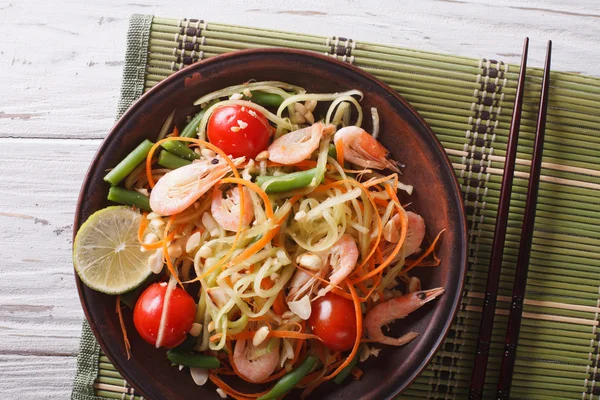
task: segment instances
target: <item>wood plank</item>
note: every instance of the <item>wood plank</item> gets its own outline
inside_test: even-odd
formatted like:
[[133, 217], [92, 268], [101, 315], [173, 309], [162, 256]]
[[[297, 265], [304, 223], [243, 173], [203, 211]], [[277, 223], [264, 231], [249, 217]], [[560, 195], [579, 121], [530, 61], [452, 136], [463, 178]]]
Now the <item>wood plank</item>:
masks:
[[[518, 63], [522, 38], [528, 34], [532, 39], [530, 66], [541, 66], [546, 39], [555, 39], [553, 68], [599, 76], [600, 52], [594, 51], [600, 34], [600, 3], [590, 0], [571, 2], [544, 0], [527, 7], [508, 0], [461, 1], [433, 0], [416, 2], [385, 0], [365, 4], [338, 0], [331, 1], [325, 10], [321, 1], [311, 0], [290, 7], [290, 2], [257, 1], [250, 4], [224, 2], [164, 4], [157, 0], [146, 0], [137, 4], [127, 4], [114, 0], [97, 1], [78, 7], [34, 0], [9, 3], [0, 12], [0, 37], [7, 38], [0, 54], [0, 99], [0, 137], [103, 138], [112, 125], [118, 99], [124, 56], [128, 15], [137, 12], [176, 17], [183, 16], [201, 18], [209, 21], [253, 26], [323, 35], [339, 35], [362, 41], [385, 43], [411, 48], [475, 57], [493, 58]], [[27, 26], [26, 34], [16, 35], [21, 26]]]
[[0, 354], [0, 393], [3, 399], [33, 399], [40, 400], [45, 399], [52, 400], [69, 398], [76, 369], [76, 357], [29, 356]]
[[3, 261], [0, 265], [0, 331], [0, 354], [77, 355], [82, 317], [82, 312], [74, 282], [71, 258], [71, 243], [72, 223], [79, 187], [93, 155], [100, 142], [96, 140], [82, 140], [0, 139], [3, 156], [0, 161], [0, 252]]

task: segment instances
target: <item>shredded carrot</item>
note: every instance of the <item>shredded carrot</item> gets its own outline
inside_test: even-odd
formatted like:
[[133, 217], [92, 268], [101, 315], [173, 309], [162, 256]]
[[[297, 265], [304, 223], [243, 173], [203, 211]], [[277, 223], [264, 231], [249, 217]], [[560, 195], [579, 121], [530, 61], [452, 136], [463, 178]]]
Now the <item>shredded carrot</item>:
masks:
[[146, 173], [148, 181], [150, 188], [154, 188], [155, 184], [152, 174], [151, 168], [152, 166], [152, 158], [157, 148], [161, 145], [166, 142], [175, 140], [178, 141], [190, 142], [195, 144], [199, 146], [204, 146], [212, 150], [219, 155], [227, 162], [236, 178], [240, 177], [236, 167], [228, 156], [221, 149], [214, 145], [208, 142], [198, 139], [191, 138], [185, 137], [169, 137], [161, 140], [155, 143], [150, 150], [147, 156], [146, 161]]
[[130, 343], [128, 339], [127, 331], [125, 326], [121, 310], [120, 297], [120, 295], [117, 295], [116, 300], [116, 311], [118, 315], [121, 330], [123, 337], [125, 347], [127, 356], [128, 361], [129, 360], [131, 356], [131, 347]]
[[251, 321], [265, 321], [269, 319], [270, 318], [266, 315], [268, 314], [265, 314], [260, 316], [254, 317], [249, 317], [248, 320]]
[[268, 393], [272, 389], [268, 389], [262, 392], [253, 394], [249, 394], [237, 391], [223, 381], [217, 376], [213, 373], [209, 373], [209, 378], [215, 385], [221, 389], [228, 395], [237, 400], [250, 400], [255, 399], [264, 395]]
[[391, 201], [393, 201], [397, 206], [399, 209], [401, 206], [401, 204], [396, 194], [397, 190], [393, 189], [387, 184], [385, 186], [386, 193], [387, 192], [390, 197]]
[[165, 260], [169, 271], [175, 278], [180, 286], [183, 288], [183, 284], [181, 280], [180, 280], [174, 267], [172, 263], [171, 258], [169, 255], [168, 249], [166, 243], [163, 243], [163, 254], [164, 260]]
[[171, 258], [169, 255], [168, 246], [167, 246], [170, 240], [174, 235], [175, 231], [170, 234], [168, 234], [174, 220], [174, 216], [170, 216], [165, 226], [163, 237], [168, 239], [163, 239], [162, 241], [163, 257], [167, 265], [169, 271], [175, 278], [179, 285], [183, 288], [183, 283], [179, 278], [176, 270], [172, 263]]
[[261, 280], [261, 282], [260, 286], [263, 290], [267, 290], [271, 288], [275, 285], [275, 282], [268, 277], [266, 277]]
[[[212, 273], [215, 270], [223, 265], [226, 261], [233, 253], [236, 249], [242, 232], [243, 220], [243, 215], [244, 214], [240, 213], [238, 224], [238, 228], [231, 247], [225, 256], [222, 257], [221, 260], [211, 267], [201, 275], [192, 280], [188, 281], [188, 283], [196, 282]], [[240, 210], [244, 209], [245, 200], [245, 196], [242, 184], [238, 183], [238, 185], [240, 196]], [[217, 190], [217, 188], [214, 189]]]
[[171, 135], [173, 137], [179, 137], [180, 133], [177, 127], [178, 126], [174, 126], [174, 128]]
[[363, 327], [361, 304], [360, 300], [358, 296], [354, 287], [348, 279], [346, 282], [347, 286], [351, 294], [354, 305], [356, 318], [356, 337], [354, 345], [351, 352], [348, 356], [345, 361], [338, 366], [334, 372], [322, 378], [323, 382], [324, 381], [331, 379], [343, 370], [353, 359], [357, 353], [360, 346]]
[[335, 285], [323, 278], [315, 274], [309, 270], [300, 266], [301, 265], [295, 264], [296, 268], [304, 272], [314, 278], [324, 283], [329, 286], [330, 285], [335, 288], [340, 289], [340, 287], [336, 285]]
[[340, 180], [334, 181], [328, 184], [317, 186], [314, 191], [316, 193], [321, 193], [336, 187], [343, 186], [339, 189], [341, 189], [343, 193], [346, 189], [343, 185], [347, 183], [350, 184], [354, 180], [346, 179], [342, 179], [344, 180]]
[[287, 307], [285, 303], [284, 292], [284, 290], [281, 290], [278, 294], [272, 306], [273, 307], [273, 311], [279, 316], [283, 315], [287, 310]]
[[364, 186], [368, 188], [374, 186], [378, 185], [387, 181], [391, 179], [397, 178], [397, 174], [393, 173], [395, 174], [393, 174], [376, 179], [371, 179], [363, 183]]
[[[312, 339], [321, 340], [317, 335], [298, 332], [286, 330], [272, 330], [267, 334], [267, 338], [288, 338], [293, 339], [308, 340]], [[246, 331], [233, 335], [229, 336], [231, 340], [247, 340], [253, 338], [257, 331]], [[222, 333], [217, 333], [209, 338], [210, 341], [214, 341], [218, 340], [222, 337]]]
[[[255, 254], [267, 245], [275, 236], [279, 230], [279, 225], [277, 225], [263, 236], [263, 237], [247, 248], [235, 258], [229, 262], [229, 265], [233, 265], [241, 262]], [[211, 273], [217, 268], [224, 264], [223, 262], [235, 248], [235, 240], [234, 242], [234, 246], [232, 246], [230, 251], [223, 259], [213, 266], [211, 267], [200, 276], [188, 282], [190, 283], [197, 281], [207, 276]], [[238, 234], [242, 231], [238, 230]]]
[[381, 249], [378, 245], [378, 247], [375, 252], [375, 255], [376, 261], [374, 261], [380, 264], [383, 262], [383, 254]]
[[[294, 357], [291, 362], [292, 362], [292, 365], [295, 365], [299, 359], [300, 353], [303, 347], [306, 342], [304, 341], [298, 340], [296, 343], [296, 345], [294, 351]], [[304, 321], [302, 322], [303, 326], [305, 324]]]
[[335, 141], [336, 156], [338, 164], [343, 168], [344, 164], [344, 155], [343, 140], [339, 139], [336, 143]]
[[333, 288], [332, 291], [335, 294], [350, 300], [352, 299], [351, 294], [341, 289], [337, 288]]
[[269, 219], [274, 217], [273, 210], [272, 206], [267, 194], [257, 185], [254, 183], [237, 177], [235, 178], [225, 178], [221, 180], [221, 183], [234, 183], [239, 185], [243, 185], [257, 193], [263, 201], [265, 206], [265, 213]]
[[351, 373], [354, 377], [357, 380], [361, 379], [362, 375], [363, 377], [363, 372], [360, 368], [356, 367], [354, 367], [351, 372]]
[[219, 375], [238, 376], [238, 374], [234, 371], [228, 368], [221, 368], [215, 371], [215, 373]]
[[418, 267], [435, 267], [439, 266], [441, 261], [438, 259], [434, 260], [424, 260], [414, 266]]
[[379, 198], [374, 198], [374, 201], [376, 205], [383, 207], [387, 207], [387, 206], [389, 202], [383, 199]]
[[140, 226], [138, 228], [138, 239], [143, 248], [148, 250], [161, 248], [164, 244], [169, 242], [173, 237], [175, 233], [168, 234], [168, 230], [170, 229], [170, 225], [172, 221], [167, 224], [168, 229], [165, 229], [164, 239], [154, 243], [148, 244], [143, 243], [143, 236], [149, 224], [147, 217], [148, 213], [145, 212], [140, 222]]
[[306, 397], [315, 389], [324, 382], [330, 378], [323, 376], [328, 372], [332, 371], [334, 368], [337, 372], [337, 368], [345, 362], [341, 360], [339, 358], [340, 353], [336, 351], [332, 356], [328, 357], [324, 360], [321, 357], [321, 360], [324, 366], [321, 370], [308, 375], [300, 381], [300, 385], [306, 385], [305, 389], [301, 396], [302, 397]]
[[305, 376], [299, 383], [300, 386], [302, 386], [314, 381], [319, 378], [319, 377], [323, 372], [322, 370], [318, 370], [316, 371], [311, 373]]
[[[355, 284], [367, 280], [381, 272], [390, 264], [399, 252], [406, 238], [408, 225], [406, 214], [403, 212], [401, 215], [401, 229], [402, 227], [400, 238], [394, 249], [388, 257], [388, 258], [381, 263], [378, 267], [366, 274], [353, 280], [352, 283]], [[390, 189], [388, 192], [397, 207], [401, 207], [395, 192], [392, 191], [388, 184], [385, 189]], [[376, 249], [374, 247], [373, 251]]]
[[[365, 283], [363, 282], [358, 282], [357, 285], [361, 292], [366, 294], [368, 291], [368, 289]], [[373, 263], [369, 262], [369, 266], [370, 265]]]
[[360, 188], [364, 192], [373, 208], [377, 223], [377, 236], [375, 241], [372, 246], [372, 248], [365, 260], [364, 259], [359, 268], [363, 268], [364, 266], [373, 255], [378, 247], [379, 243], [380, 243], [383, 231], [383, 227], [382, 223], [381, 218], [377, 210], [377, 208], [373, 198], [370, 194], [367, 188], [358, 182], [354, 180], [354, 185]]
[[[238, 225], [235, 237], [232, 246], [228, 252], [214, 267], [214, 269], [218, 268], [219, 266], [223, 264], [226, 259], [231, 255], [236, 248], [239, 240], [244, 223], [244, 216], [241, 211], [238, 218]], [[242, 185], [238, 183], [238, 190], [240, 198], [240, 210], [244, 210], [245, 208], [246, 195]], [[216, 184], [214, 190], [219, 190], [219, 184]], [[233, 287], [233, 283], [229, 286]]]
[[[370, 300], [372, 295], [377, 288], [381, 280], [384, 271], [379, 271], [381, 272], [377, 273], [371, 287], [368, 291], [363, 297], [359, 297], [360, 303], [364, 303]], [[350, 300], [352, 300], [351, 294], [345, 291], [335, 288], [332, 291], [336, 294]], [[361, 286], [361, 290], [364, 290], [364, 287]], [[371, 260], [369, 264], [373, 263], [371, 258]]]
[[144, 211], [138, 229], [138, 239], [141, 245], [142, 243], [143, 245], [143, 235], [145, 232], [149, 224], [149, 222], [147, 218], [148, 213]]
[[172, 216], [171, 215], [168, 219], [164, 229], [163, 236], [163, 237], [167, 237], [169, 233], [169, 231], [174, 221], [174, 217]]
[[231, 265], [233, 265], [241, 262], [248, 258], [266, 246], [273, 238], [277, 234], [279, 230], [279, 225], [277, 225], [263, 236], [263, 237], [254, 243], [254, 244], [247, 248], [230, 262]]
[[163, 244], [167, 244], [173, 240], [176, 234], [181, 232], [182, 231], [182, 227], [178, 227], [166, 236], [161, 240], [157, 242], [149, 244], [143, 244], [142, 242], [142, 247], [143, 247], [148, 250], [162, 248]]
[[[342, 364], [342, 360], [338, 360], [336, 361], [330, 362], [331, 357], [326, 358], [322, 353], [318, 356], [323, 366], [323, 368], [312, 373], [304, 377], [300, 382], [300, 386], [304, 385], [308, 385], [303, 395], [307, 395], [326, 380], [322, 377], [328, 372]], [[339, 353], [335, 353], [335, 355], [339, 355]]]
[[[316, 190], [324, 191], [336, 187], [343, 186], [347, 184], [360, 188], [365, 194], [370, 203], [373, 208], [375, 217], [376, 216], [378, 231], [377, 237], [373, 245], [371, 250], [367, 256], [362, 262], [358, 269], [362, 269], [375, 252], [381, 240], [383, 229], [381, 218], [378, 212], [377, 213], [377, 208], [373, 198], [366, 187], [359, 182], [355, 180], [347, 179], [343, 179], [332, 183], [327, 185], [323, 185], [319, 186]], [[368, 278], [360, 280], [366, 280]]]
[[283, 376], [289, 372], [284, 369], [281, 369], [281, 370], [273, 374], [267, 378], [266, 379], [253, 383], [265, 383], [270, 382], [279, 378]]
[[[266, 193], [256, 184], [240, 178], [238, 173], [234, 170], [235, 178], [226, 178], [221, 180], [220, 183], [235, 183], [238, 185], [240, 194], [240, 210], [244, 210], [245, 198], [244, 191], [242, 186], [245, 186], [254, 191], [260, 196], [264, 203], [266, 215], [270, 219], [274, 217], [272, 205]], [[235, 259], [230, 261], [229, 265], [237, 263], [253, 255], [272, 240], [279, 230], [277, 225], [275, 230], [274, 229], [241, 254]], [[218, 262], [206, 271], [200, 276], [189, 282], [193, 282], [199, 280], [207, 276], [215, 270], [223, 265], [235, 250], [242, 232], [243, 218], [243, 214], [240, 212], [238, 228], [232, 245], [227, 254]], [[260, 247], [255, 247], [259, 242], [264, 244]], [[264, 241], [267, 236], [270, 236], [268, 240]], [[251, 248], [253, 252], [248, 252]]]
[[435, 247], [435, 246], [445, 229], [442, 229], [438, 234], [426, 251], [421, 254], [421, 256], [411, 263], [406, 266], [402, 271], [402, 273], [407, 272], [420, 263], [430, 254], [432, 253]]

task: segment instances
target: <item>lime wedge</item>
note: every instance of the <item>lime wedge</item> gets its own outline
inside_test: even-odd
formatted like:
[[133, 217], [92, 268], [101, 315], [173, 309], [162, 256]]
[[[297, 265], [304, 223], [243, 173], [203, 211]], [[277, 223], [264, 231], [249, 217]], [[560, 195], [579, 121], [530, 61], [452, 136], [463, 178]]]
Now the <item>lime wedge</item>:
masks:
[[148, 258], [151, 253], [143, 253], [140, 249], [141, 245], [137, 236], [138, 229], [142, 215], [128, 207], [117, 206], [105, 208], [94, 213], [80, 228], [75, 239], [73, 254], [74, 266], [79, 276], [86, 285], [95, 290], [109, 294], [120, 294], [131, 290], [139, 286], [152, 272], [148, 264]]

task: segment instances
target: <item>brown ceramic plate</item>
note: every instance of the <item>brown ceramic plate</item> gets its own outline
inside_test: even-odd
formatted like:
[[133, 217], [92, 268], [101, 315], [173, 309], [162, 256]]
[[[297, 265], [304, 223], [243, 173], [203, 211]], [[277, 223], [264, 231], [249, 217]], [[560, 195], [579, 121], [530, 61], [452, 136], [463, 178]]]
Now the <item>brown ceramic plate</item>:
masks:
[[[75, 218], [74, 231], [94, 212], [109, 205], [106, 197], [109, 187], [102, 179], [107, 169], [113, 167], [145, 138], [154, 140], [167, 116], [176, 108], [176, 123], [182, 127], [185, 116], [194, 113], [192, 103], [202, 95], [230, 85], [239, 84], [251, 79], [284, 81], [305, 87], [309, 92], [330, 92], [360, 89], [365, 96], [361, 103], [366, 113], [365, 129], [370, 130], [370, 107], [377, 107], [381, 121], [380, 140], [396, 159], [406, 164], [402, 182], [414, 185], [415, 191], [410, 198], [411, 208], [423, 216], [427, 224], [427, 236], [432, 238], [442, 229], [446, 229], [437, 252], [443, 263], [438, 268], [422, 268], [418, 271], [425, 289], [442, 286], [447, 290], [444, 295], [392, 326], [391, 335], [398, 335], [409, 330], [419, 332], [420, 336], [408, 345], [398, 348], [386, 347], [377, 358], [370, 358], [362, 367], [364, 375], [360, 381], [349, 380], [345, 385], [324, 384], [313, 395], [315, 399], [376, 399], [390, 398], [408, 386], [426, 366], [446, 336], [460, 301], [466, 266], [466, 223], [459, 187], [450, 162], [442, 146], [425, 122], [409, 104], [386, 85], [357, 68], [329, 57], [302, 51], [275, 49], [263, 49], [236, 52], [212, 58], [186, 68], [163, 81], [139, 99], [118, 121], [101, 146], [92, 163], [82, 187]], [[144, 398], [173, 400], [191, 398], [220, 399], [211, 383], [203, 387], [195, 386], [188, 372], [180, 372], [167, 361], [164, 349], [155, 349], [140, 338], [132, 324], [132, 313], [127, 309], [124, 314], [132, 347], [132, 358], [127, 360], [115, 308], [115, 298], [89, 289], [76, 277], [81, 301], [87, 318], [103, 350], [123, 376]], [[250, 393], [258, 391], [256, 387], [240, 382], [235, 383], [236, 388]], [[287, 397], [298, 397], [298, 390]]]

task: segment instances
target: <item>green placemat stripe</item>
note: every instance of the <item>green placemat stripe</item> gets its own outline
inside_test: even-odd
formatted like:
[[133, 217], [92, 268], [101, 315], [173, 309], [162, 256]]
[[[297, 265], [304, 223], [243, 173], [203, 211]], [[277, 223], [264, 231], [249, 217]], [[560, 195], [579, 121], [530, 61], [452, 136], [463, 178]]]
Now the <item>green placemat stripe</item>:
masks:
[[[128, 55], [124, 74], [132, 79], [124, 82], [124, 98], [133, 99], [179, 69], [202, 59], [240, 49], [264, 47], [287, 47], [324, 53], [363, 68], [389, 84], [409, 101], [429, 123], [446, 149], [463, 189], [469, 224], [469, 269], [461, 308], [446, 341], [428, 368], [401, 397], [418, 399], [429, 398], [459, 399], [467, 396], [484, 292], [511, 116], [520, 67], [493, 60], [480, 60], [355, 41], [347, 38], [319, 36], [210, 23], [200, 20], [182, 20], [134, 15], [128, 38]], [[516, 371], [511, 393], [514, 399], [590, 398], [599, 394], [595, 382], [596, 364], [600, 361], [598, 327], [599, 322], [600, 218], [600, 117], [596, 111], [600, 106], [600, 79], [562, 72], [552, 72], [545, 146], [540, 191]], [[486, 397], [493, 398], [501, 357], [521, 227], [542, 73], [540, 69], [528, 68], [515, 179], [503, 261], [497, 314], [486, 384]], [[95, 360], [99, 367], [95, 387], [96, 395], [108, 398], [130, 398], [132, 391], [105, 356]]]

